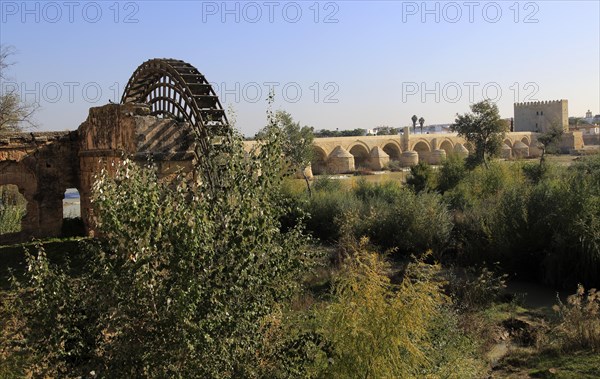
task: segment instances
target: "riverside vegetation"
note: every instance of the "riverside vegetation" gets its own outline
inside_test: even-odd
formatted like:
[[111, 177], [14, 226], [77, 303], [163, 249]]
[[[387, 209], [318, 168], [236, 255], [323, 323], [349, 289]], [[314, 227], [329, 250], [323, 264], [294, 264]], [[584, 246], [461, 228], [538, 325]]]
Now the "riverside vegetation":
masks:
[[[11, 288], [2, 292], [0, 354], [0, 377], [285, 378], [473, 378], [511, 375], [512, 369], [534, 375], [594, 377], [600, 364], [600, 296], [592, 289], [600, 283], [600, 157], [589, 157], [569, 167], [520, 163], [493, 163], [467, 170], [462, 160], [452, 156], [436, 171], [423, 164], [414, 168], [405, 186], [395, 182], [372, 184], [362, 181], [351, 188], [343, 188], [338, 181], [323, 177], [312, 183], [312, 195], [286, 178], [290, 165], [281, 162], [282, 142], [278, 128], [268, 128], [252, 155], [244, 154], [241, 137], [232, 132], [209, 156], [211, 173], [195, 188], [183, 176], [172, 183], [158, 183], [152, 164], [142, 167], [126, 160], [114, 178], [103, 174], [96, 183], [94, 197], [102, 239], [81, 241], [78, 263], [68, 260], [58, 264], [46, 256], [43, 242], [26, 253], [27, 273], [13, 277]], [[575, 295], [557, 304], [554, 316], [533, 318], [516, 300], [502, 298], [506, 278], [502, 272], [564, 288], [578, 288]], [[486, 356], [499, 340], [512, 340], [513, 350], [499, 360]], [[226, 154], [227, 160], [211, 158]]]

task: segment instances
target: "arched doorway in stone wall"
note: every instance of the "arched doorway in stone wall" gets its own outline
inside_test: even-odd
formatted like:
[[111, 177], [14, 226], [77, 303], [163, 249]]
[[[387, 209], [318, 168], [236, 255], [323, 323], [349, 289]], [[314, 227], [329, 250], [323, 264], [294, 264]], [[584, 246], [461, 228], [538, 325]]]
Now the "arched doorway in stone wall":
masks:
[[68, 237], [75, 236], [81, 236], [85, 235], [85, 227], [81, 215], [81, 200], [79, 190], [76, 188], [66, 188], [62, 204], [63, 206], [63, 221], [61, 230], [61, 234]]
[[6, 217], [17, 217], [20, 213], [20, 227], [16, 228], [12, 227], [0, 235], [4, 236], [16, 233], [30, 233], [38, 228], [39, 220], [39, 214], [38, 203], [34, 200], [34, 196], [37, 190], [37, 179], [34, 174], [19, 162], [13, 161], [0, 161], [0, 188], [6, 189], [6, 195], [5, 204], [12, 208], [7, 211]]
[[24, 196], [20, 193], [19, 188], [13, 184], [0, 185], [0, 235], [11, 233], [17, 233], [22, 231], [22, 221], [26, 214], [27, 210], [27, 201]]

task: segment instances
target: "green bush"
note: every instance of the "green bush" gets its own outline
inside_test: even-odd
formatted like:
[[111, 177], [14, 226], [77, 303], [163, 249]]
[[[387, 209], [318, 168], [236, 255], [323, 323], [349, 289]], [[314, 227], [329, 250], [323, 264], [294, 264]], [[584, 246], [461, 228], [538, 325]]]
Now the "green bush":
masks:
[[428, 191], [436, 187], [434, 181], [435, 175], [430, 165], [425, 162], [420, 162], [416, 165], [410, 168], [410, 173], [406, 180], [406, 185], [415, 192], [420, 193], [418, 192]]
[[534, 166], [513, 164], [507, 165], [492, 165], [489, 170], [478, 168], [472, 171], [455, 187], [443, 195], [453, 214], [454, 226], [452, 236], [453, 246], [464, 263], [475, 264], [487, 261], [500, 261], [505, 270], [520, 274], [523, 278], [542, 281], [558, 287], [569, 287], [581, 282], [588, 286], [598, 286], [600, 278], [600, 235], [597, 231], [600, 224], [600, 177], [595, 170], [597, 159], [584, 160], [567, 170], [546, 164], [544, 175], [533, 177]]
[[484, 308], [499, 300], [506, 286], [507, 275], [498, 273], [499, 269], [492, 270], [484, 266], [472, 266], [465, 268], [454, 268], [448, 272], [447, 278], [449, 294], [453, 300], [453, 303], [462, 311], [472, 311]]
[[443, 162], [439, 170], [437, 177], [437, 185], [436, 189], [443, 194], [457, 186], [466, 176], [468, 171], [463, 158], [456, 154], [450, 154]]
[[387, 169], [388, 169], [393, 172], [397, 172], [405, 170], [400, 161], [394, 160], [390, 160], [388, 164], [387, 165]]
[[362, 204], [351, 192], [341, 191], [336, 192], [320, 191], [316, 191], [308, 201], [307, 208], [306, 229], [314, 237], [325, 243], [333, 243], [340, 237], [339, 230], [338, 219], [351, 210], [361, 210]]
[[546, 164], [531, 163], [523, 165], [522, 169], [525, 176], [530, 181], [535, 184], [539, 183], [542, 179], [548, 175], [548, 170], [549, 166]]
[[358, 235], [366, 235], [376, 244], [387, 249], [397, 249], [396, 254], [407, 256], [414, 254], [419, 256], [429, 250], [433, 250], [437, 258], [443, 252], [448, 242], [452, 225], [450, 215], [445, 204], [442, 200], [441, 196], [435, 193], [422, 193], [418, 194], [403, 188], [392, 201], [378, 200], [369, 202], [363, 210], [362, 218], [356, 227]]
[[448, 204], [453, 216], [454, 226], [452, 233], [452, 240], [453, 246], [463, 263], [469, 265], [478, 263], [501, 260], [502, 254], [506, 252], [507, 238], [509, 246], [516, 236], [512, 232], [506, 233], [512, 225], [518, 225], [522, 212], [519, 208], [521, 202], [512, 202], [508, 200], [511, 196], [519, 198], [524, 180], [522, 175], [518, 169], [504, 165], [491, 163], [489, 169], [480, 166], [468, 172], [464, 179], [443, 195]]
[[361, 178], [357, 182], [352, 191], [358, 199], [364, 203], [368, 203], [380, 201], [388, 203], [393, 203], [398, 197], [402, 195], [403, 191], [402, 187], [398, 181], [388, 181], [381, 183], [371, 183]]
[[198, 173], [204, 179], [198, 188], [192, 188], [183, 177], [172, 183], [159, 183], [155, 170], [126, 161], [113, 178], [103, 174], [94, 186], [94, 203], [97, 210], [97, 225], [104, 239], [90, 246], [89, 264], [79, 278], [72, 279], [49, 265], [42, 250], [34, 257], [29, 258], [29, 285], [32, 289], [32, 307], [22, 307], [27, 346], [35, 357], [33, 371], [48, 377], [89, 377], [91, 372], [100, 377], [140, 377], [153, 378], [176, 377], [257, 377], [267, 358], [256, 353], [263, 348], [264, 338], [262, 325], [297, 291], [300, 279], [312, 262], [312, 254], [299, 226], [282, 233], [278, 219], [286, 210], [277, 199], [282, 178], [279, 141], [277, 134], [269, 134], [259, 149], [246, 157], [239, 138], [234, 136], [219, 146], [229, 159], [205, 161], [205, 166], [220, 171], [218, 176], [204, 177], [216, 171], [202, 171]]
[[307, 207], [308, 216], [306, 220], [307, 230], [323, 242], [336, 242], [340, 236], [340, 223], [351, 212], [355, 214], [350, 227], [356, 239], [366, 235], [376, 244], [386, 249], [396, 248], [399, 254], [406, 256], [413, 254], [420, 255], [431, 249], [440, 254], [447, 245], [452, 226], [450, 216], [440, 195], [433, 193], [425, 193], [417, 194], [401, 186], [398, 182], [390, 181], [379, 184], [360, 180], [352, 190], [332, 192], [316, 191], [308, 202]]

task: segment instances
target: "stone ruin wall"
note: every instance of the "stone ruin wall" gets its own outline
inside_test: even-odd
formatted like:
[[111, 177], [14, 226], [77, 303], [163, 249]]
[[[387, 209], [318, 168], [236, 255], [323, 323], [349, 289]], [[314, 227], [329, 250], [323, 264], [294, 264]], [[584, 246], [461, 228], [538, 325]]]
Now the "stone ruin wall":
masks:
[[141, 104], [110, 104], [101, 107], [91, 108], [87, 120], [79, 127], [79, 165], [81, 181], [80, 191], [82, 219], [88, 231], [93, 233], [93, 210], [91, 202], [92, 187], [97, 175], [104, 169], [110, 174], [114, 174], [120, 163], [127, 157], [141, 162], [150, 161], [157, 166], [159, 178], [168, 179], [182, 171], [190, 173], [193, 163], [193, 140], [191, 127], [187, 124], [170, 119], [164, 119], [151, 116], [149, 107]]
[[77, 161], [78, 142], [77, 131], [72, 132], [54, 132], [5, 134], [0, 137], [0, 185], [14, 184], [27, 201], [26, 214], [23, 219], [21, 232], [5, 234], [0, 237], [0, 243], [22, 241], [33, 237], [46, 237], [60, 235], [63, 220], [62, 205], [64, 194], [67, 188], [78, 187], [79, 179], [79, 173], [73, 162]]
[[164, 119], [151, 116], [149, 106], [141, 104], [109, 104], [104, 106], [91, 108], [87, 119], [77, 131], [63, 132], [23, 133], [7, 134], [0, 136], [0, 185], [14, 184], [27, 201], [26, 214], [23, 219], [21, 232], [4, 234], [0, 238], [0, 243], [12, 243], [60, 235], [63, 221], [63, 200], [66, 189], [77, 188], [80, 194], [81, 214], [87, 231], [93, 233], [93, 216], [91, 200], [92, 186], [97, 175], [104, 169], [113, 174], [120, 162], [127, 157], [143, 162], [151, 158], [158, 169], [159, 177], [168, 179], [182, 171], [190, 173], [193, 163], [193, 140], [189, 124], [170, 119]]

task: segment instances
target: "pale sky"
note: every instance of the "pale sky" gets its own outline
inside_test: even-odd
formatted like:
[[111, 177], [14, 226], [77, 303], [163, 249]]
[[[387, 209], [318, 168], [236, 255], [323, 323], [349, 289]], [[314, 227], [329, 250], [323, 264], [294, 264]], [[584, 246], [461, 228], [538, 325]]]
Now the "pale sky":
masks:
[[397, 127], [409, 125], [412, 114], [425, 118], [426, 124], [451, 123], [456, 113], [467, 112], [470, 104], [488, 97], [497, 102], [503, 117], [513, 117], [513, 102], [568, 99], [570, 116], [583, 116], [587, 110], [600, 115], [600, 1], [323, 1], [256, 1], [95, 1], [1, 1], [0, 6], [0, 44], [17, 48], [7, 82], [0, 87], [15, 86], [30, 101], [39, 101], [41, 108], [36, 117], [42, 131], [76, 129], [86, 118], [90, 107], [118, 101], [131, 74], [144, 60], [163, 57], [182, 59], [194, 65], [212, 82], [223, 103], [235, 111], [239, 130], [250, 136], [265, 124], [266, 98], [271, 87], [275, 91], [275, 108], [288, 110], [296, 120], [319, 129], [366, 129], [381, 125]]

